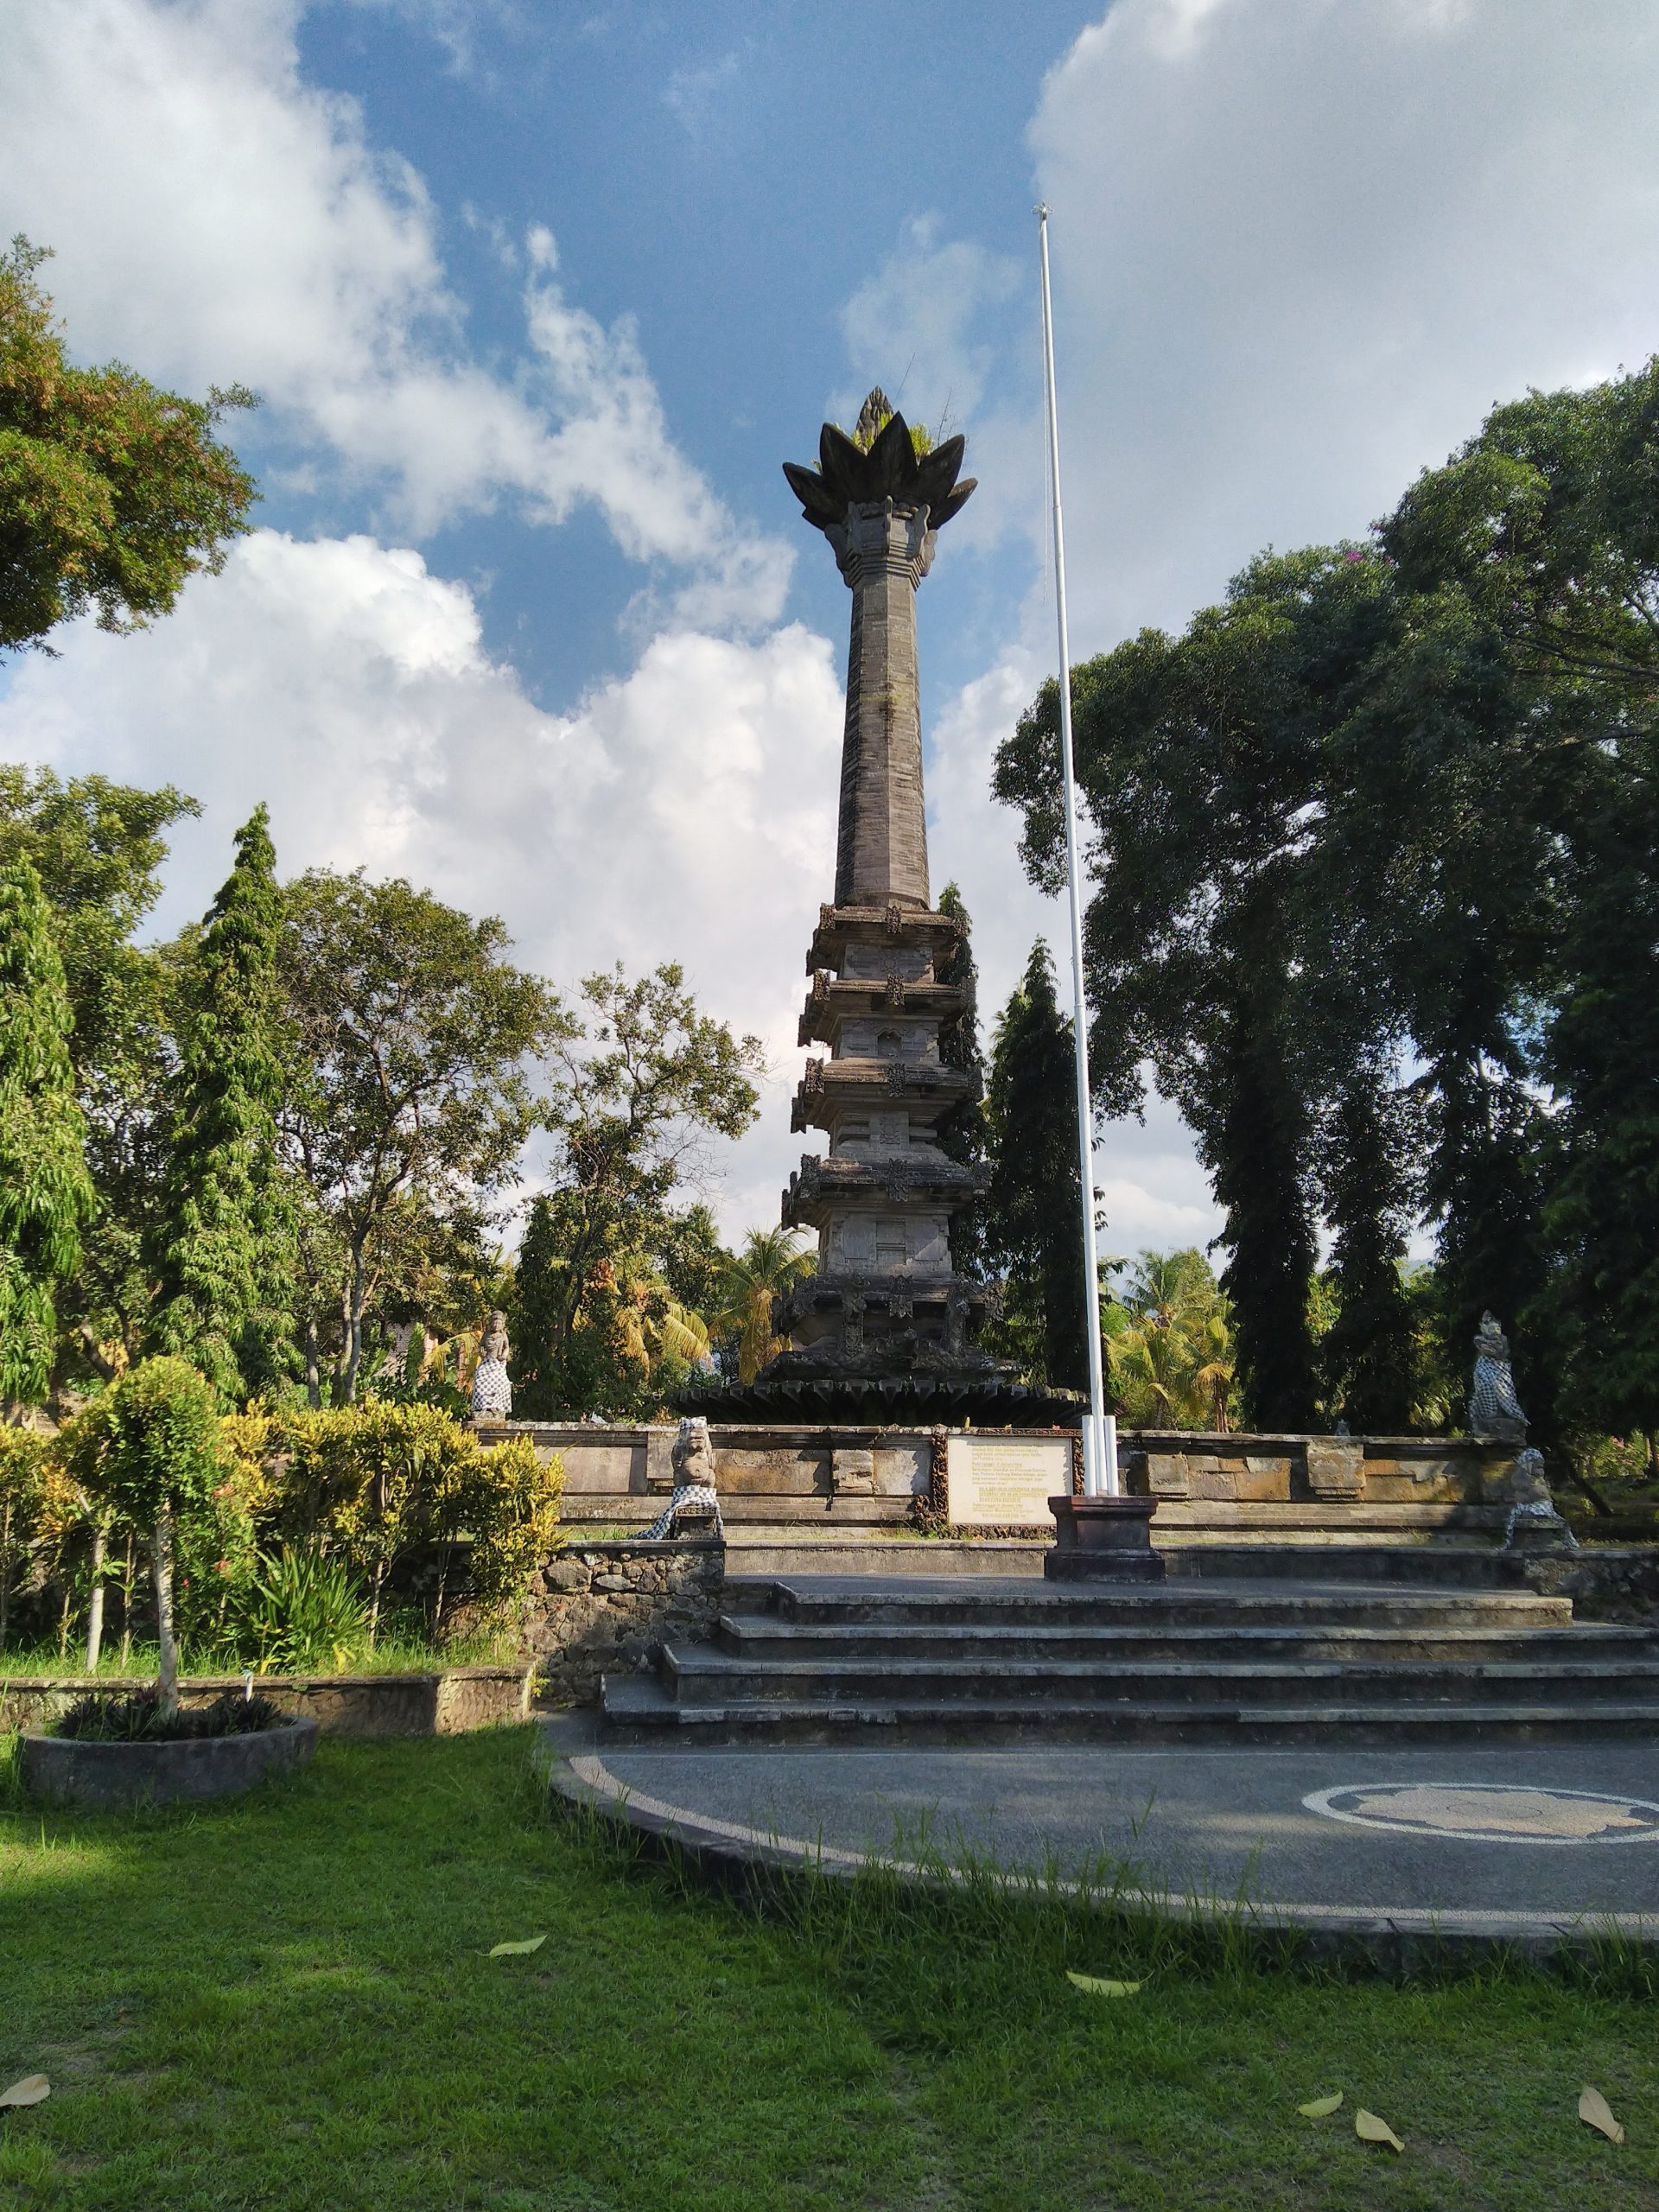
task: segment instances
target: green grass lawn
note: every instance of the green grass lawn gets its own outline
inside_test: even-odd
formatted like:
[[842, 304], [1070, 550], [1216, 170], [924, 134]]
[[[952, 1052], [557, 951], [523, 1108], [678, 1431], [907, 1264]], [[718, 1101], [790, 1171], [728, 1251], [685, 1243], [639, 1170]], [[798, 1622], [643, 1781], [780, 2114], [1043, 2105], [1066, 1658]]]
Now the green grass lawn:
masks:
[[[973, 1894], [918, 1903], [876, 1883], [844, 1894], [829, 1884], [757, 1919], [646, 1867], [590, 1829], [549, 1820], [531, 1777], [531, 1733], [323, 1747], [308, 1775], [236, 1804], [121, 1820], [44, 1816], [0, 1794], [0, 2086], [36, 2070], [53, 2079], [47, 2104], [0, 2115], [0, 2207], [200, 2209], [492, 2208], [492, 2212], [774, 2212], [872, 2206], [926, 2212], [1086, 2212], [1087, 2208], [1514, 2208], [1598, 2212], [1659, 2205], [1659, 2021], [1632, 1961], [1575, 1984], [1535, 1975], [1399, 1986], [1300, 1975], [1047, 1903], [1014, 1908]], [[1629, 2131], [1615, 2147], [1574, 2117], [1580, 2083], [1599, 2085]], [[1065, 1967], [1147, 1979], [1135, 1998], [1090, 1999], [1065, 1981]], [[1405, 2138], [1403, 2157], [1357, 2142], [1351, 2112], [1365, 2103]], [[1303, 2120], [1295, 2105], [1340, 2087], [1348, 2104], [1332, 2120]], [[533, 1956], [486, 1959], [492, 1942], [546, 1934]]]
[[[380, 1637], [372, 1649], [362, 1649], [338, 1665], [296, 1670], [311, 1680], [333, 1673], [356, 1675], [429, 1672], [457, 1666], [524, 1664], [514, 1630], [483, 1630], [437, 1645], [421, 1635], [395, 1630]], [[91, 1677], [84, 1667], [84, 1653], [73, 1645], [61, 1656], [54, 1643], [0, 1650], [0, 1681], [20, 1677], [92, 1680], [116, 1684], [154, 1682], [158, 1669], [158, 1650], [154, 1644], [136, 1644], [123, 1659], [118, 1646], [105, 1652]], [[204, 1655], [187, 1649], [182, 1661], [186, 1677], [235, 1675], [245, 1666], [257, 1669], [257, 1653], [241, 1654], [233, 1649]], [[285, 1674], [289, 1670], [272, 1668], [264, 1671]]]

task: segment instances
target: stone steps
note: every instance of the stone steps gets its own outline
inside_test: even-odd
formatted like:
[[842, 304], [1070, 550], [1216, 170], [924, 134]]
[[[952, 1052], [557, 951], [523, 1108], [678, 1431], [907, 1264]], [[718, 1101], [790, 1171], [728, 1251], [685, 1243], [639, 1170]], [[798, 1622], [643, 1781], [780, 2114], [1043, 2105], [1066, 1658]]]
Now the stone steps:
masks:
[[948, 1627], [1289, 1628], [1329, 1625], [1423, 1631], [1442, 1628], [1540, 1630], [1576, 1626], [1570, 1599], [1525, 1592], [1322, 1586], [1288, 1578], [1212, 1587], [1198, 1580], [1120, 1586], [946, 1578], [901, 1586], [853, 1579], [739, 1580], [728, 1576], [724, 1589], [734, 1628], [747, 1633], [767, 1623], [777, 1628], [901, 1627], [923, 1631]]
[[1329, 1704], [1247, 1707], [1236, 1703], [988, 1703], [982, 1707], [891, 1700], [870, 1706], [744, 1703], [731, 1707], [677, 1707], [658, 1679], [639, 1676], [605, 1681], [604, 1741], [681, 1751], [745, 1746], [960, 1748], [1120, 1742], [1154, 1745], [1416, 1744], [1651, 1738], [1659, 1734], [1659, 1703], [1585, 1701], [1580, 1703]]
[[[869, 1624], [859, 1634], [860, 1656], [878, 1665], [939, 1661], [1045, 1664], [1068, 1662], [1123, 1670], [1169, 1662], [1238, 1660], [1255, 1664], [1495, 1665], [1551, 1662], [1607, 1663], [1655, 1657], [1653, 1643], [1637, 1630], [1615, 1628], [1545, 1630], [1424, 1629], [1332, 1626], [1297, 1628], [1196, 1626], [1128, 1628], [969, 1625], [910, 1628]], [[834, 1666], [845, 1659], [845, 1641], [828, 1628], [764, 1627], [728, 1615], [718, 1624], [715, 1643], [720, 1654], [753, 1667]]]
[[1620, 1662], [1552, 1656], [1534, 1663], [1517, 1658], [1462, 1664], [1438, 1661], [1272, 1660], [1252, 1655], [1234, 1659], [1140, 1659], [1129, 1667], [1092, 1656], [1019, 1659], [987, 1649], [970, 1657], [890, 1658], [886, 1656], [751, 1662], [692, 1645], [664, 1648], [661, 1678], [677, 1704], [798, 1703], [804, 1698], [840, 1704], [1033, 1701], [1113, 1702], [1269, 1704], [1285, 1700], [1319, 1703], [1423, 1702], [1538, 1703], [1556, 1692], [1618, 1703], [1635, 1699], [1659, 1703], [1659, 1659]]
[[668, 1644], [655, 1677], [606, 1675], [601, 1686], [601, 1727], [607, 1740], [669, 1744], [993, 1744], [1078, 1741], [1192, 1742], [1573, 1738], [1581, 1734], [1651, 1737], [1659, 1728], [1659, 1633], [1574, 1622], [1569, 1602], [1516, 1589], [1224, 1575], [1122, 1588], [986, 1579], [741, 1580], [730, 1586], [713, 1643]]
[[[1318, 1516], [1258, 1518], [1247, 1531], [1238, 1518], [1199, 1532], [1166, 1530], [1161, 1509], [1153, 1533], [1170, 1577], [1317, 1575], [1322, 1579], [1426, 1580], [1492, 1587], [1523, 1586], [1526, 1554], [1501, 1547], [1505, 1515], [1484, 1509], [1456, 1509], [1478, 1524], [1448, 1530], [1449, 1509], [1389, 1508], [1346, 1516], [1338, 1534], [1330, 1509]], [[1052, 1538], [923, 1539], [846, 1528], [817, 1514], [815, 1527], [745, 1526], [721, 1497], [728, 1522], [728, 1572], [735, 1577], [1010, 1575], [1039, 1578]], [[1300, 1516], [1302, 1509], [1284, 1509], [1284, 1516]]]

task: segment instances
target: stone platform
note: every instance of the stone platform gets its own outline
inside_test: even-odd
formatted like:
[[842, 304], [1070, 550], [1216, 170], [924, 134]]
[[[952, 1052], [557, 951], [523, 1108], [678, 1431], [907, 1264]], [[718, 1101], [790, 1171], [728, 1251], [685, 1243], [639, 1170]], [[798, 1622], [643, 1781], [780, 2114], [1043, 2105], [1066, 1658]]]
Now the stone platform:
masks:
[[[1249, 1436], [1122, 1430], [1119, 1453], [1127, 1490], [1159, 1499], [1154, 1540], [1162, 1551], [1194, 1544], [1494, 1543], [1501, 1540], [1509, 1510], [1502, 1497], [1516, 1447], [1491, 1440]], [[934, 1488], [935, 1453], [946, 1432], [801, 1425], [721, 1427], [710, 1426], [722, 1515], [735, 1547], [765, 1546], [784, 1572], [782, 1552], [804, 1540], [854, 1542], [902, 1537]], [[516, 1423], [479, 1429], [486, 1440], [524, 1434], [543, 1453], [557, 1453], [566, 1468], [563, 1517], [575, 1537], [584, 1529], [626, 1531], [649, 1524], [671, 1487], [671, 1428]], [[1059, 1433], [1051, 1429], [998, 1433], [1052, 1445]], [[1032, 1524], [1032, 1542], [1052, 1541], [1047, 1514]]]

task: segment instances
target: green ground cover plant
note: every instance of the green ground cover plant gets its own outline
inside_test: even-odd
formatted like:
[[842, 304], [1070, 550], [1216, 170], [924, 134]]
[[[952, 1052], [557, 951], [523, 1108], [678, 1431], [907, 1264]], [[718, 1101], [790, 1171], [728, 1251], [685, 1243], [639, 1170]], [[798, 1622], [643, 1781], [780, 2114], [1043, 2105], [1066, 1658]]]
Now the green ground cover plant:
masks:
[[[324, 1746], [308, 1773], [235, 1803], [114, 1820], [48, 1815], [0, 1802], [0, 2084], [41, 2071], [54, 2085], [46, 2103], [0, 2115], [0, 2202], [20, 2212], [205, 2212], [257, 2204], [293, 2211], [726, 2212], [731, 2207], [1059, 2212], [1274, 2206], [1306, 2212], [1659, 2206], [1659, 2069], [1650, 1966], [1615, 1951], [1574, 1979], [1519, 1970], [1403, 1985], [1291, 1970], [1228, 1933], [1207, 1943], [1038, 1897], [1012, 1904], [984, 1884], [920, 1900], [888, 1882], [808, 1885], [752, 1910], [700, 1893], [591, 1826], [550, 1818], [531, 1771], [531, 1733], [515, 1729], [461, 1738]], [[1616, 2146], [1575, 2116], [1582, 2083], [1598, 2086], [1628, 2132]], [[1351, 2115], [1362, 2104], [1394, 2126], [1404, 2153], [1357, 2141]], [[1122, 2000], [1077, 1990], [1068, 1970], [1142, 1983]], [[1341, 2088], [1344, 2109], [1313, 2120], [1295, 2108]], [[493, 1945], [540, 1937], [535, 1952], [491, 1959]]]
[[[329, 1674], [377, 1675], [419, 1672], [469, 1665], [506, 1665], [514, 1662], [518, 1643], [514, 1630], [487, 1627], [435, 1643], [414, 1616], [398, 1616], [372, 1647], [342, 1656], [338, 1662], [278, 1667], [274, 1654], [262, 1669], [235, 1650], [208, 1656], [181, 1677], [185, 1682], [207, 1675], [251, 1670], [268, 1677], [286, 1672], [314, 1677]], [[53, 1645], [38, 1645], [0, 1652], [0, 1680], [42, 1677], [118, 1682], [154, 1681], [157, 1670], [157, 1654], [154, 1644], [136, 1643], [124, 1658], [118, 1650], [106, 1652], [89, 1675], [73, 1646], [66, 1657]]]

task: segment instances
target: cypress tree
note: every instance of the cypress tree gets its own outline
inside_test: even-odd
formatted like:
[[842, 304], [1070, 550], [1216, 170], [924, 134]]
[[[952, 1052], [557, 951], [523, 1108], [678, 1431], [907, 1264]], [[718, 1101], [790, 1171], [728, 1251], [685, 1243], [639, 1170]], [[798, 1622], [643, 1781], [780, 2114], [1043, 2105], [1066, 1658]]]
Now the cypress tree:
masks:
[[560, 1388], [563, 1376], [556, 1343], [569, 1269], [568, 1245], [551, 1197], [541, 1192], [531, 1202], [516, 1263], [511, 1324], [515, 1408], [524, 1418], [547, 1418], [561, 1409]]
[[1071, 1023], [1059, 1010], [1053, 966], [1046, 944], [1039, 940], [998, 1023], [987, 1105], [993, 1173], [986, 1208], [987, 1253], [1007, 1275], [1006, 1311], [1010, 1333], [1030, 1367], [1033, 1379], [1052, 1386], [1087, 1389], [1074, 1054]]
[[83, 1154], [84, 1130], [67, 1041], [73, 1026], [64, 975], [39, 876], [28, 861], [19, 856], [0, 871], [0, 1397], [24, 1404], [39, 1403], [48, 1394], [56, 1338], [55, 1289], [79, 1265], [81, 1230], [94, 1211], [95, 1197]]
[[1199, 1122], [1201, 1152], [1212, 1173], [1216, 1198], [1225, 1212], [1230, 1260], [1218, 1281], [1233, 1306], [1237, 1373], [1247, 1424], [1260, 1432], [1304, 1433], [1315, 1420], [1315, 1366], [1306, 1305], [1317, 1250], [1306, 1193], [1307, 1107], [1285, 1049], [1273, 992], [1249, 995], [1225, 1019], [1216, 1072], [1218, 1097]]
[[[972, 950], [970, 918], [954, 881], [940, 893], [938, 911], [959, 921], [962, 934], [941, 969], [939, 981], [965, 991], [968, 1001], [963, 1014], [941, 1037], [941, 1056], [945, 1065], [983, 1079], [983, 1067], [976, 1007], [977, 970]], [[983, 1166], [987, 1154], [985, 1109], [982, 1096], [970, 1096], [952, 1107], [937, 1126], [938, 1141], [948, 1158], [975, 1169]], [[976, 1198], [954, 1216], [950, 1228], [952, 1263], [960, 1273], [978, 1280], [986, 1271], [986, 1230], [984, 1202]]]
[[158, 1289], [152, 1346], [196, 1367], [226, 1403], [234, 1403], [292, 1369], [292, 1230], [276, 1154], [276, 1112], [283, 1092], [275, 968], [283, 917], [266, 810], [262, 804], [236, 836], [237, 859], [194, 946], [181, 1042], [181, 1063], [156, 1251]]

